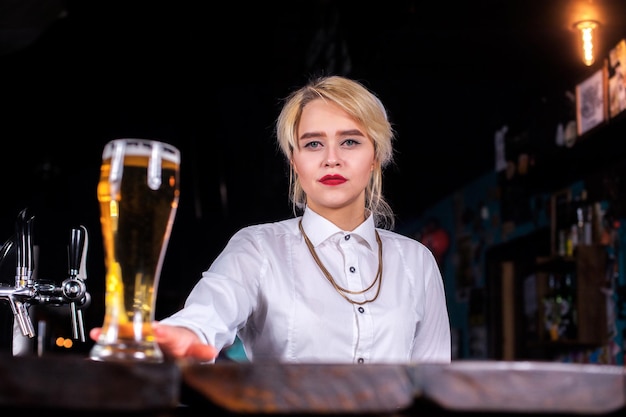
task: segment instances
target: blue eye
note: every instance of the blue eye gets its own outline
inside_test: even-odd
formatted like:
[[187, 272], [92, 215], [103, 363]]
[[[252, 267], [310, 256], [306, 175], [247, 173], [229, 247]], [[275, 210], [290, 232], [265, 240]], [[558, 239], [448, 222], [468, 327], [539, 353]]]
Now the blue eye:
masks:
[[316, 141], [311, 141], [311, 142], [306, 143], [304, 147], [315, 148], [321, 146], [320, 142]]

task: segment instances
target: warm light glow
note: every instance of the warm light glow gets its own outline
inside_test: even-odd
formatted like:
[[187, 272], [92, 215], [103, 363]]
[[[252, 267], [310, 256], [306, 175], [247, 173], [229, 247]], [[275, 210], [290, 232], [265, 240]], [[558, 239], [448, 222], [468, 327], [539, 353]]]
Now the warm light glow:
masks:
[[57, 337], [55, 341], [56, 346], [60, 347], [67, 348], [67, 349], [72, 348], [73, 344], [73, 340], [62, 337]]
[[583, 61], [585, 65], [590, 66], [595, 62], [595, 57], [597, 54], [597, 30], [600, 24], [596, 21], [588, 20], [578, 22], [574, 25], [579, 33], [579, 40], [581, 45]]

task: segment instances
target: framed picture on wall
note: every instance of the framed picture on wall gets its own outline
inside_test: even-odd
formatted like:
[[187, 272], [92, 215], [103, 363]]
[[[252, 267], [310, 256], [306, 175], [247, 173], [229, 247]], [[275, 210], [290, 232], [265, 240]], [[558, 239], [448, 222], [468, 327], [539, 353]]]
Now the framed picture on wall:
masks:
[[608, 83], [609, 105], [609, 117], [613, 118], [626, 109], [626, 40], [622, 38], [609, 52]]
[[578, 135], [581, 136], [606, 121], [608, 117], [607, 110], [607, 96], [605, 87], [606, 71], [606, 66], [605, 66], [576, 86], [576, 111]]

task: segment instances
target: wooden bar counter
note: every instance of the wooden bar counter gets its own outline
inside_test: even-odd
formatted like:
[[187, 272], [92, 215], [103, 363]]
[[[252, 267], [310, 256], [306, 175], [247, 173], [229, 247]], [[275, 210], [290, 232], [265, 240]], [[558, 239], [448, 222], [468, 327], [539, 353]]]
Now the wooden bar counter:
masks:
[[456, 361], [451, 364], [415, 364], [407, 365], [257, 364], [219, 363], [212, 365], [183, 361], [158, 364], [93, 362], [87, 358], [68, 356], [20, 357], [0, 356], [0, 409], [2, 416], [34, 415], [93, 416], [161, 416], [332, 415], [419, 416], [470, 414], [511, 415], [594, 415], [611, 416], [626, 415], [626, 397], [623, 366], [593, 365], [534, 362]]

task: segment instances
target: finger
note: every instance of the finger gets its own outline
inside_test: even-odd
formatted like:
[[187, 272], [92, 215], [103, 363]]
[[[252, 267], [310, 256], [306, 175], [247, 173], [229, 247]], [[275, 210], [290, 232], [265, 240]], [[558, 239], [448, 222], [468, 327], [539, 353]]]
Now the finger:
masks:
[[152, 326], [153, 331], [155, 336], [156, 336], [159, 343], [165, 343], [171, 340], [175, 340], [179, 338], [174, 337], [174, 330], [167, 326], [162, 327], [155, 322]]
[[97, 341], [101, 333], [101, 328], [97, 327], [99, 328], [92, 328], [89, 333], [90, 338], [95, 341]]
[[211, 361], [217, 358], [217, 349], [210, 345], [197, 343], [193, 343], [195, 344], [190, 345], [186, 353], [186, 356], [203, 361]]

